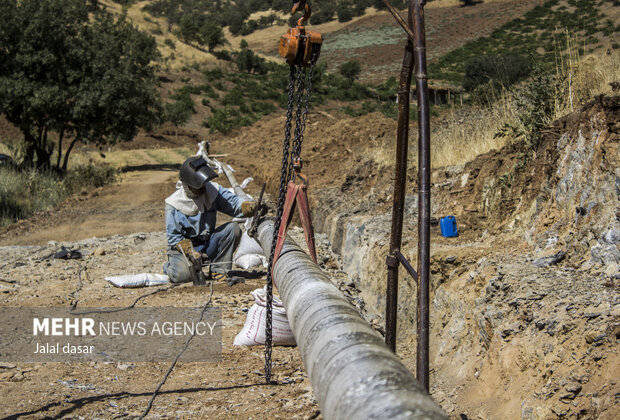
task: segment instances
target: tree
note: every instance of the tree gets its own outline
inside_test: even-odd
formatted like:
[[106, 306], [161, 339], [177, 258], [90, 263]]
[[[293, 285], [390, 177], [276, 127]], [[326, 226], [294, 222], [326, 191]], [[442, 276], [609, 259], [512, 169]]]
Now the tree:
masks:
[[361, 72], [361, 66], [359, 61], [355, 60], [351, 60], [342, 64], [339, 69], [341, 75], [347, 79], [349, 83], [349, 86], [352, 86], [354, 82], [359, 76]]
[[346, 3], [342, 2], [338, 5], [338, 6], [336, 10], [337, 14], [338, 22], [342, 22], [341, 23], [350, 21], [354, 17], [353, 12], [351, 6]]
[[199, 36], [200, 26], [198, 21], [195, 15], [185, 14], [182, 18], [179, 27], [178, 35], [186, 42], [191, 42], [199, 40]]
[[254, 72], [260, 74], [265, 74], [268, 72], [268, 68], [265, 59], [256, 54], [251, 50], [246, 47], [240, 51], [236, 53], [236, 57], [235, 61], [237, 68], [241, 71], [246, 71], [250, 73]]
[[215, 22], [210, 20], [206, 20], [203, 24], [200, 29], [200, 36], [202, 44], [207, 45], [209, 52], [213, 52], [214, 48], [218, 46], [223, 45], [227, 42], [222, 27]]
[[178, 23], [180, 19], [180, 11], [182, 0], [155, 0], [147, 3], [142, 9], [156, 16], [164, 16], [166, 19], [169, 33], [172, 29], [172, 25]]
[[[54, 148], [58, 150], [56, 165], [58, 169], [66, 170], [69, 155], [77, 142], [100, 144], [131, 140], [140, 128], [148, 129], [158, 120], [161, 109], [159, 96], [155, 88], [156, 80], [152, 62], [159, 57], [154, 38], [137, 30], [122, 16], [116, 20], [106, 12], [98, 10], [89, 21], [88, 8], [83, 0], [5, 0], [0, 3], [0, 14], [4, 17], [0, 33], [0, 112], [24, 133], [25, 163], [45, 167], [51, 166], [50, 158]], [[72, 140], [62, 159], [62, 144], [65, 137]]]
[[196, 113], [194, 106], [194, 103], [188, 91], [182, 91], [173, 96], [174, 102], [165, 104], [164, 111], [164, 116], [166, 120], [172, 122], [175, 127], [175, 137], [178, 137], [178, 127], [184, 124], [188, 121], [192, 114]]

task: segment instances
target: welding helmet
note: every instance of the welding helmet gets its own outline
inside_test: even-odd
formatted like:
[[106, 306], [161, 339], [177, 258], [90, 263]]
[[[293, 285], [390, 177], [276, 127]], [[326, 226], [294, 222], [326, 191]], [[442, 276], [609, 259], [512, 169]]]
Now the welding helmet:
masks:
[[187, 159], [183, 164], [180, 171], [180, 181], [184, 184], [194, 189], [202, 189], [206, 183], [218, 176], [216, 172], [209, 166], [204, 158], [200, 156], [195, 156]]

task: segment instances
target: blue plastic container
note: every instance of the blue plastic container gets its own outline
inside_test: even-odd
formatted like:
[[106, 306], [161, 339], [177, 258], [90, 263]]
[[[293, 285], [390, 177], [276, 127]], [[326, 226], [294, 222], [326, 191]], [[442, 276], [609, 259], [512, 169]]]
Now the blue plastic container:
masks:
[[447, 237], [454, 237], [458, 236], [456, 221], [454, 216], [447, 216], [440, 219], [440, 224], [441, 232], [442, 236]]

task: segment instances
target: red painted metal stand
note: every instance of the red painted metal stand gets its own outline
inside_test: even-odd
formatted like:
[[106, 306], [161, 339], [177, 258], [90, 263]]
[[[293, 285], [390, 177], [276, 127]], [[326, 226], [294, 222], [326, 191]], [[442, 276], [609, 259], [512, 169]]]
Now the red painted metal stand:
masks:
[[298, 207], [308, 249], [313, 262], [317, 263], [314, 234], [307, 195], [307, 183], [297, 184], [293, 182], [289, 182], [282, 216], [282, 222], [279, 229], [274, 258], [272, 266], [272, 270], [275, 265], [284, 244], [288, 228], [292, 219], [295, 208]]

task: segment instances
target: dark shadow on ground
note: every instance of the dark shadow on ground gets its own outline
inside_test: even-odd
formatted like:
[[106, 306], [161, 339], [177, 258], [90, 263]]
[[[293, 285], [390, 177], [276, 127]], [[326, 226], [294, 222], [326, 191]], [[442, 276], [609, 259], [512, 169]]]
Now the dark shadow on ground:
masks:
[[[34, 410], [13, 414], [2, 419], [17, 419], [24, 416], [32, 416], [37, 414], [41, 414], [50, 409], [66, 404], [73, 405], [64, 409], [54, 416], [45, 416], [45, 418], [62, 418], [74, 411], [88, 404], [102, 400], [113, 399], [119, 400], [133, 397], [152, 396], [152, 391], [138, 393], [126, 392], [122, 392], [84, 397], [71, 400], [58, 401], [53, 402]], [[216, 388], [217, 387], [204, 387], [180, 389], [161, 391], [157, 395], [170, 394], [179, 394], [192, 393], [206, 391], [222, 391], [255, 387], [266, 386], [264, 382], [247, 384]], [[277, 386], [288, 385], [288, 383], [273, 383], [269, 385]]]
[[460, 7], [473, 6], [478, 4], [483, 3], [483, 0], [460, 0], [461, 5], [460, 6]]
[[126, 166], [121, 168], [121, 172], [140, 171], [156, 170], [165, 171], [179, 171], [181, 167], [181, 164], [143, 164], [145, 165]]

